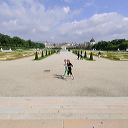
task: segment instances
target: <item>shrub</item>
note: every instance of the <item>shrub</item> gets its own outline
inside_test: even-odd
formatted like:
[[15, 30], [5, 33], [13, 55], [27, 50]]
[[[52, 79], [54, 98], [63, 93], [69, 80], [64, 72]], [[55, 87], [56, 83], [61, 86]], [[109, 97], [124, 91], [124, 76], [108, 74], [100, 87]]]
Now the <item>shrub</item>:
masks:
[[81, 51], [81, 56], [82, 54], [82, 49]]
[[87, 54], [85, 50], [84, 57], [85, 58], [87, 58]]
[[42, 52], [41, 57], [44, 57], [44, 54], [42, 49]]
[[47, 49], [46, 52], [45, 56], [47, 56]]
[[51, 53], [49, 49], [48, 55], [52, 54]]
[[90, 60], [93, 60], [93, 53], [91, 51], [90, 56]]
[[35, 60], [38, 60], [38, 52], [36, 50], [35, 56]]

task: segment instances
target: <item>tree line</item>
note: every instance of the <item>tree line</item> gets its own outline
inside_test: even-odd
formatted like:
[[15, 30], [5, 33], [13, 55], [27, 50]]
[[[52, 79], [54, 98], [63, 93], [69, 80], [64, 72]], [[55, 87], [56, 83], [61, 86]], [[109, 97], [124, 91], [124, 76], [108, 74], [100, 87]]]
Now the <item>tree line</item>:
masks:
[[38, 48], [43, 48], [46, 46], [42, 43], [40, 43], [34, 42], [30, 40], [26, 40], [19, 38], [21, 37], [14, 36], [16, 37], [11, 37], [7, 35], [1, 34], [0, 32], [0, 48], [7, 49], [11, 48], [12, 49], [23, 49]]
[[108, 41], [99, 41], [98, 43], [94, 44], [94, 45], [89, 42], [88, 43], [80, 44], [76, 46], [70, 46], [66, 49], [70, 50], [75, 49], [92, 50], [95, 49], [97, 50], [112, 51], [117, 51], [118, 49], [121, 50], [126, 51], [124, 50], [128, 49], [128, 40], [124, 39], [114, 39], [116, 40]]
[[120, 50], [126, 50], [128, 47], [128, 40], [122, 39], [114, 39], [116, 40], [108, 41], [101, 41], [96, 44], [95, 43], [92, 47], [92, 49], [100, 50], [104, 50], [109, 51], [107, 50], [115, 51], [119, 49]]

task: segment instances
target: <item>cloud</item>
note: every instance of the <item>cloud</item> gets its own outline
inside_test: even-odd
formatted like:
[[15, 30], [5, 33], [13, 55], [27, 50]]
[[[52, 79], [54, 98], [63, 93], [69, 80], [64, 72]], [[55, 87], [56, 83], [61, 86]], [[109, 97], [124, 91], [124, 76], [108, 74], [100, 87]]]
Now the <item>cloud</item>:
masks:
[[76, 15], [79, 15], [80, 11], [77, 13], [75, 13], [79, 10], [73, 10], [68, 6], [57, 6], [49, 9], [45, 7], [45, 5], [37, 0], [38, 1], [32, 0], [18, 0], [20, 1], [14, 0], [5, 0], [7, 1], [1, 0], [3, 1], [0, 1], [0, 33], [4, 33], [7, 34], [14, 36], [19, 36], [26, 39], [30, 39], [38, 41], [46, 41], [44, 40], [53, 41], [87, 41], [93, 36], [96, 40], [100, 40], [104, 39], [106, 40], [110, 40], [114, 38], [123, 38], [128, 37], [128, 17], [127, 17], [115, 12], [96, 14], [88, 18], [79, 19], [75, 20]]
[[7, 0], [7, 2], [3, 1], [1, 2], [0, 7], [0, 23], [1, 21], [0, 28], [1, 28], [0, 32], [2, 33], [6, 33], [8, 34], [21, 36], [24, 38], [36, 40], [45, 40], [51, 38], [49, 37], [53, 38], [52, 33], [54, 33], [55, 29], [56, 26], [65, 20], [69, 19], [68, 18], [68, 14], [70, 11], [70, 7], [66, 7], [60, 8], [62, 7], [56, 7], [46, 10], [45, 6], [38, 1], [38, 0], [35, 3], [34, 0], [23, 0], [19, 1], [15, 0], [10, 0], [12, 1]]
[[63, 8], [63, 9], [66, 14], [68, 14], [70, 11], [70, 7], [68, 6], [66, 7]]
[[95, 4], [95, 0], [86, 0], [84, 6], [84, 7], [88, 7], [96, 5]]
[[81, 20], [79, 21], [75, 21], [63, 24], [59, 29], [60, 32], [62, 36], [72, 37], [74, 39], [78, 41], [80, 41], [89, 40], [92, 36], [98, 40], [102, 40], [103, 39], [107, 40], [117, 38], [125, 38], [127, 34], [128, 37], [128, 17], [125, 17], [115, 12], [112, 12], [110, 13], [96, 14], [91, 17], [88, 19]]
[[67, 3], [70, 3], [74, 0], [62, 0]]

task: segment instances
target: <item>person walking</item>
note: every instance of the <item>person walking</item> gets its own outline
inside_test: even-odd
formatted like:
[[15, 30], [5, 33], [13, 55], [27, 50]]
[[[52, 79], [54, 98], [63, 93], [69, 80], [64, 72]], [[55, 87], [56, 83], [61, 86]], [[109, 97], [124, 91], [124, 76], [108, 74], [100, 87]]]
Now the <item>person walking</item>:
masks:
[[68, 69], [67, 65], [67, 61], [68, 60], [64, 59], [64, 72], [63, 76], [67, 75]]
[[83, 60], [83, 54], [81, 49], [80, 59]]
[[78, 58], [77, 57], [78, 61], [80, 57], [80, 54], [78, 50], [77, 56]]
[[98, 58], [102, 57], [101, 56], [101, 52], [99, 50], [98, 54]]
[[72, 73], [72, 68], [73, 66], [71, 62], [69, 61], [71, 60], [67, 60], [67, 61], [68, 73], [67, 71], [68, 76], [71, 75], [72, 77], [73, 80], [74, 78], [74, 77]]

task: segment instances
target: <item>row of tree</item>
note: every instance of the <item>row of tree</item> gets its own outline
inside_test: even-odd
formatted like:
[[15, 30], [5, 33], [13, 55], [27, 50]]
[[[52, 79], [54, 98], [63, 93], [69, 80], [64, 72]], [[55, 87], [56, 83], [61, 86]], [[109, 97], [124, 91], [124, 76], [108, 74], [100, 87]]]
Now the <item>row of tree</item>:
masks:
[[99, 41], [98, 43], [94, 44], [94, 45], [88, 42], [89, 43], [80, 44], [76, 46], [69, 46], [68, 49], [69, 51], [73, 49], [76, 49], [77, 51], [77, 49], [90, 50], [96, 49], [97, 50], [114, 51], [117, 51], [119, 49], [120, 50], [124, 50], [125, 52], [127, 48], [128, 50], [128, 40], [122, 39], [114, 39], [116, 40], [108, 41]]
[[59, 52], [58, 48], [57, 50], [53, 49], [49, 49], [47, 50], [46, 48], [45, 52], [43, 49], [41, 52], [40, 58], [39, 55], [40, 54], [37, 50], [35, 53], [35, 60], [44, 59], [42, 58], [47, 57], [55, 53], [58, 53]]
[[93, 60], [93, 54], [94, 53], [90, 52], [90, 55], [88, 59], [87, 52], [86, 51], [78, 50], [73, 50], [72, 52], [77, 55], [78, 59], [77, 57], [78, 60], [81, 59]]
[[120, 50], [126, 50], [128, 47], [128, 40], [122, 39], [115, 39], [117, 40], [107, 41], [101, 41], [96, 44], [95, 43], [92, 47], [92, 49], [101, 50], [108, 50], [106, 51], [110, 50], [114, 51], [119, 49]]
[[40, 43], [34, 42], [30, 40], [25, 40], [15, 36], [16, 37], [11, 37], [7, 35], [1, 34], [0, 32], [0, 48], [7, 49], [11, 48], [12, 49], [23, 49], [38, 48], [43, 48], [46, 46], [42, 43]]

